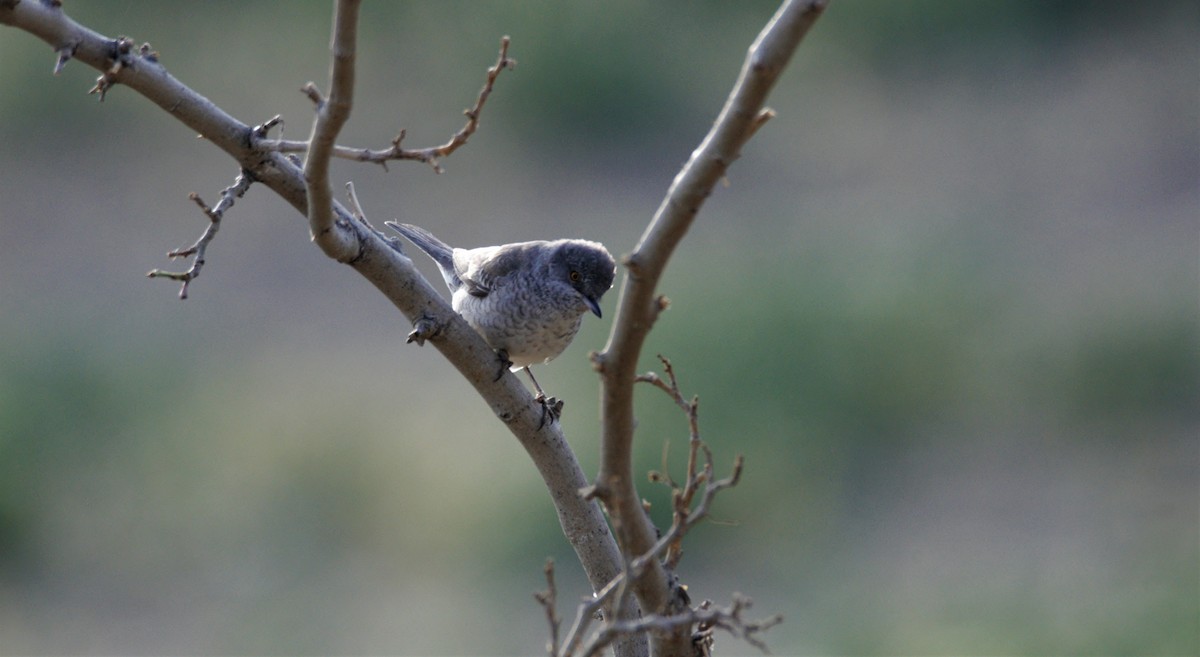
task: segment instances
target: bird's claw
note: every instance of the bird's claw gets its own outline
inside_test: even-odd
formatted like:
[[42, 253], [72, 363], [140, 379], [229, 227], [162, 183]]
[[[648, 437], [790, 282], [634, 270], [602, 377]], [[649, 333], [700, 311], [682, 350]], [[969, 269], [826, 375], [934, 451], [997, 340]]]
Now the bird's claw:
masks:
[[508, 371], [513, 365], [512, 361], [509, 359], [508, 354], [505, 350], [498, 350], [496, 353], [498, 362], [500, 366], [494, 379], [493, 382], [499, 381], [506, 371]]
[[555, 397], [547, 397], [540, 395], [534, 399], [542, 406], [542, 414], [538, 429], [545, 427], [548, 417], [551, 423], [555, 422], [559, 420], [565, 403]]

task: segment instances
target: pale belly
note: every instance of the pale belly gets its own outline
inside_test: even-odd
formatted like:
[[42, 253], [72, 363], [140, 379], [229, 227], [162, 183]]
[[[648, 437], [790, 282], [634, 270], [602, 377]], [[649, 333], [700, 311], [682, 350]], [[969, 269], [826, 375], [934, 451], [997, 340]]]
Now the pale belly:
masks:
[[453, 306], [475, 330], [481, 334], [492, 348], [506, 352], [514, 370], [548, 361], [560, 355], [570, 343], [580, 328], [584, 308], [581, 303], [549, 303], [543, 298], [528, 300], [517, 300], [494, 293], [482, 298], [472, 296], [461, 290], [454, 295]]

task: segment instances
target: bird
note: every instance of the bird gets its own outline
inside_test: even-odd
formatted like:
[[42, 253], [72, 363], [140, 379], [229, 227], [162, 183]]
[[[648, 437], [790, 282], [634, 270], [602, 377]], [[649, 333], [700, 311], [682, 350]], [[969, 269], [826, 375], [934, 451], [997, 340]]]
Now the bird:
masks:
[[537, 401], [543, 406], [543, 426], [548, 415], [555, 420], [561, 414], [562, 402], [546, 395], [534, 377], [529, 366], [548, 362], [561, 354], [573, 340], [587, 311], [602, 318], [600, 299], [613, 286], [616, 270], [615, 259], [601, 243], [580, 239], [537, 240], [468, 249], [452, 247], [421, 227], [389, 221], [384, 224], [402, 235], [433, 259], [452, 294], [452, 306], [497, 352], [501, 366], [497, 374], [497, 381], [505, 370], [524, 370], [535, 388]]

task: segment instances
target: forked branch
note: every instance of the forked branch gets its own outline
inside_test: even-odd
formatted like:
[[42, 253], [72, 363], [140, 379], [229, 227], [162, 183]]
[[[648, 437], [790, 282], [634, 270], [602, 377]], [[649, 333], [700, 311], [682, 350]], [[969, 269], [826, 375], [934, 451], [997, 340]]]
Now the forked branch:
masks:
[[190, 282], [199, 276], [206, 261], [206, 251], [208, 246], [215, 237], [225, 212], [234, 205], [236, 199], [241, 198], [253, 183], [253, 179], [248, 171], [243, 170], [238, 176], [233, 184], [222, 191], [220, 200], [216, 206], [211, 208], [193, 191], [188, 198], [198, 205], [209, 220], [209, 224], [199, 239], [189, 247], [168, 252], [168, 259], [192, 257], [192, 264], [187, 270], [180, 272], [152, 269], [147, 275], [151, 278], [164, 278], [182, 282], [179, 294], [180, 299], [187, 299]]
[[[690, 437], [687, 467], [682, 485], [675, 482], [666, 474], [651, 473], [653, 480], [671, 485], [673, 519], [671, 527], [644, 553], [627, 560], [622, 572], [593, 596], [578, 605], [574, 622], [565, 636], [559, 641], [560, 620], [554, 607], [556, 596], [552, 568], [547, 569], [548, 589], [535, 597], [545, 609], [551, 632], [548, 650], [550, 657], [592, 656], [598, 654], [614, 641], [627, 636], [649, 633], [653, 636], [686, 635], [688, 655], [707, 655], [711, 649], [713, 629], [720, 628], [766, 652], [766, 646], [758, 635], [783, 619], [777, 616], [755, 621], [743, 619], [743, 611], [751, 606], [750, 598], [736, 594], [730, 607], [716, 607], [708, 599], [693, 609], [685, 586], [677, 585], [675, 590], [680, 603], [672, 611], [629, 618], [611, 615], [601, 619], [599, 613], [609, 605], [619, 604], [630, 584], [651, 567], [660, 563], [673, 570], [681, 558], [683, 540], [688, 531], [708, 517], [714, 499], [722, 491], [738, 484], [742, 470], [742, 456], [736, 457], [730, 476], [718, 480], [714, 478], [712, 453], [700, 438], [697, 398], [687, 399], [680, 390], [674, 369], [667, 358], [660, 356], [666, 379], [653, 372], [640, 375], [636, 380], [651, 384], [667, 393], [687, 415]], [[591, 628], [598, 618], [601, 624], [594, 632]], [[703, 454], [703, 466], [699, 465], [699, 454]]]

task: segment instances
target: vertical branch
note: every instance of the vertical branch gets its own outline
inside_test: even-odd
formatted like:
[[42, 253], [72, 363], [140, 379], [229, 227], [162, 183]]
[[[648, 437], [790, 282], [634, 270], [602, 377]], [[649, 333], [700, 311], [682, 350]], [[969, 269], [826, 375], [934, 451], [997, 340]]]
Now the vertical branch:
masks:
[[312, 238], [328, 256], [342, 262], [349, 261], [358, 253], [358, 244], [354, 234], [348, 226], [335, 224], [331, 188], [329, 182], [329, 164], [339, 132], [349, 117], [353, 102], [358, 11], [361, 0], [338, 0], [335, 11], [331, 48], [332, 52], [332, 66], [329, 97], [325, 99], [311, 82], [303, 90], [317, 106], [304, 173], [308, 199], [308, 216]]
[[[634, 483], [632, 463], [633, 413], [633, 388], [638, 358], [647, 335], [659, 313], [666, 307], [665, 298], [656, 295], [657, 283], [673, 251], [688, 230], [703, 203], [739, 153], [742, 146], [773, 113], [763, 107], [768, 94], [805, 34], [822, 13], [827, 0], [787, 0], [759, 35], [749, 51], [738, 80], [712, 129], [674, 180], [663, 201], [632, 254], [624, 261], [627, 269], [610, 338], [603, 351], [592, 356], [602, 382], [602, 461], [595, 494], [606, 503], [624, 554], [644, 554], [657, 542], [654, 528], [644, 514]], [[632, 587], [647, 614], [671, 613], [684, 604], [670, 586], [670, 577], [659, 560], [651, 560]], [[652, 637], [654, 654], [684, 655], [691, 649], [687, 626]]]

